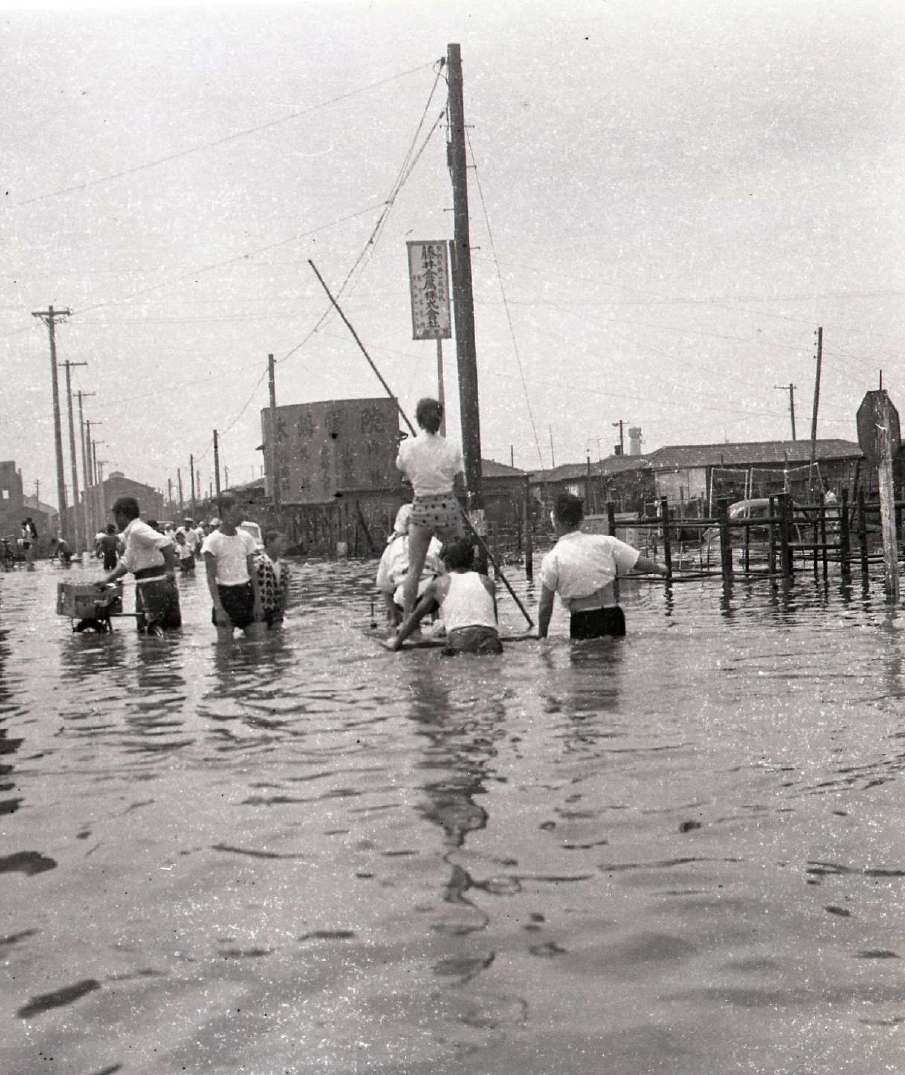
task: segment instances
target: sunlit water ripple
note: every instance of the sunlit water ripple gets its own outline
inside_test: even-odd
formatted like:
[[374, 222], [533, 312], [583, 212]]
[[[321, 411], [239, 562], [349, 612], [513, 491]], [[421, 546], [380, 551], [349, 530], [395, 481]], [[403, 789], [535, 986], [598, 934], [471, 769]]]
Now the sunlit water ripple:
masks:
[[[11, 1075], [209, 1072], [590, 1075], [887, 1072], [905, 1071], [905, 854], [901, 810], [905, 756], [903, 619], [880, 595], [801, 574], [790, 590], [767, 580], [736, 584], [728, 595], [717, 581], [626, 583], [627, 640], [570, 646], [558, 611], [551, 643], [512, 643], [503, 658], [442, 658], [436, 650], [391, 655], [366, 636], [374, 564], [295, 564], [296, 607], [281, 638], [217, 649], [203, 577], [181, 581], [185, 626], [180, 637], [140, 641], [125, 618], [111, 637], [75, 635], [53, 610], [62, 570], [49, 565], [0, 576], [0, 947], [5, 969], [0, 1009], [0, 1070]], [[519, 613], [503, 596], [504, 628], [520, 631]], [[532, 608], [535, 591], [512, 572]]]

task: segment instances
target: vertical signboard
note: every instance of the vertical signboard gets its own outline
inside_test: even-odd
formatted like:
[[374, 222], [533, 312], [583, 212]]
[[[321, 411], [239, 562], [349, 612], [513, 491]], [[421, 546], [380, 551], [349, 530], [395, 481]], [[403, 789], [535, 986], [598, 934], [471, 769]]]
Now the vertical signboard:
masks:
[[407, 243], [412, 307], [413, 340], [435, 339], [446, 339], [451, 337], [451, 321], [447, 245], [446, 241], [411, 241]]
[[[395, 467], [399, 438], [397, 402], [387, 397], [365, 399], [339, 400], [275, 407], [276, 428], [273, 432], [274, 452], [265, 451], [266, 465], [273, 458], [279, 470], [281, 502], [287, 504], [328, 503], [339, 494], [396, 488], [402, 479]], [[262, 427], [265, 444], [271, 443], [271, 412], [268, 408], [261, 411]], [[267, 473], [267, 492], [272, 496], [273, 476]]]

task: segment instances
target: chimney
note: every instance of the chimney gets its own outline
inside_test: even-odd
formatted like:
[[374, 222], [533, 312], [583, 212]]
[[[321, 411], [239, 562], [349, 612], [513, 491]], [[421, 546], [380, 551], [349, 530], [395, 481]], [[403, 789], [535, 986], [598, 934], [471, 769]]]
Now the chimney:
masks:
[[640, 456], [642, 453], [642, 431], [640, 427], [630, 427], [628, 430], [630, 449], [629, 454], [632, 456]]

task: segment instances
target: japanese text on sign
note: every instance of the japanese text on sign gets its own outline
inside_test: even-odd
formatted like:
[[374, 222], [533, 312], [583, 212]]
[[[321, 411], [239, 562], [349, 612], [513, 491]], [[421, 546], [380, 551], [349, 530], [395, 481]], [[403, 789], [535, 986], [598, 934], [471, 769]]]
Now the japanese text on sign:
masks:
[[411, 241], [407, 243], [412, 307], [413, 335], [414, 340], [451, 338], [451, 321], [447, 253], [446, 241]]

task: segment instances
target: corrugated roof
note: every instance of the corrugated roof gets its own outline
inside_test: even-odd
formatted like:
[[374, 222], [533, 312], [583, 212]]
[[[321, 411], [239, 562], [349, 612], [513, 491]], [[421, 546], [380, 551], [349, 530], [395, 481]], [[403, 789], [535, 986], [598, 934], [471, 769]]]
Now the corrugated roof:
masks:
[[517, 468], [491, 460], [482, 458], [481, 462], [482, 476], [487, 478], [510, 477], [524, 477], [526, 472]]
[[[648, 466], [653, 470], [669, 470], [681, 468], [715, 466], [738, 466], [775, 464], [782, 467], [784, 463], [798, 464], [809, 463], [811, 456], [811, 442], [807, 440], [750, 442], [667, 446], [647, 455]], [[857, 443], [840, 439], [816, 440], [816, 460], [821, 461], [862, 457], [862, 451]]]

